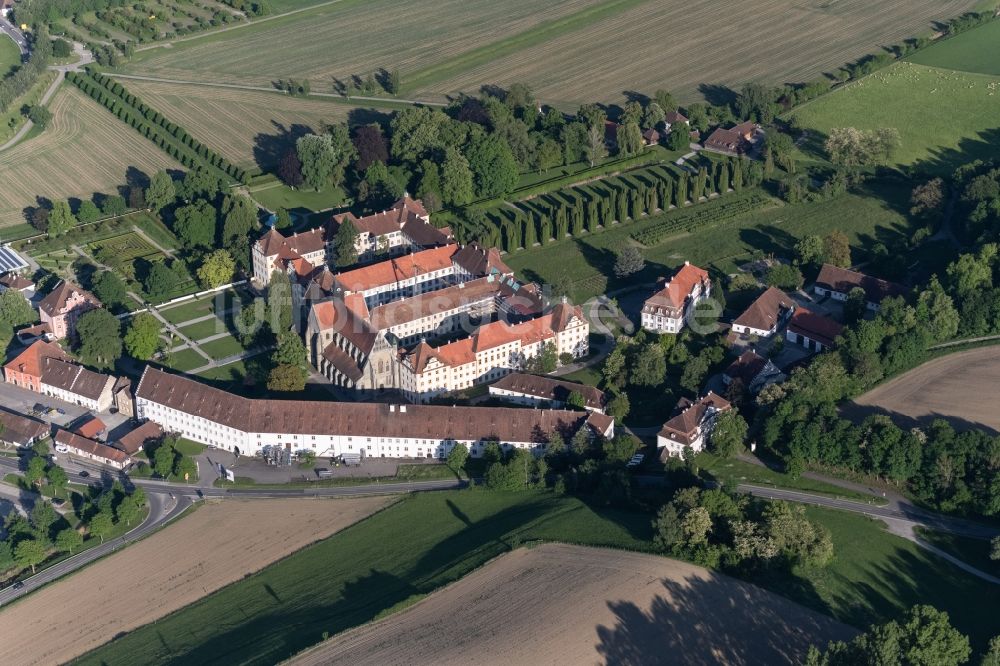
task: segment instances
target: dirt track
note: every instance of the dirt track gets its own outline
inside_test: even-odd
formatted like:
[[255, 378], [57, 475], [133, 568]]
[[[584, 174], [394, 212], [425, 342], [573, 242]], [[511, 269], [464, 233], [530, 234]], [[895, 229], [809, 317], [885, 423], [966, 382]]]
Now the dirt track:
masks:
[[956, 428], [984, 427], [1000, 433], [1000, 413], [996, 406], [996, 387], [1000, 385], [1000, 347], [988, 346], [934, 359], [862, 395], [844, 410], [846, 415], [858, 420], [871, 413], [885, 413], [909, 418], [912, 425], [929, 423], [934, 418], [940, 417], [951, 421]]
[[389, 501], [383, 497], [330, 500], [305, 499], [231, 500], [205, 506], [150, 537], [92, 565], [65, 580], [59, 581], [0, 612], [0, 664], [48, 664], [65, 662], [112, 639], [116, 635], [155, 620], [257, 570], [310, 543], [329, 536], [381, 508]]
[[851, 637], [855, 630], [762, 589], [692, 565], [660, 557], [609, 550], [552, 544], [508, 554], [402, 613], [343, 634], [291, 660], [295, 666], [338, 664], [387, 666], [418, 663], [449, 664], [756, 664], [800, 663], [810, 643]]

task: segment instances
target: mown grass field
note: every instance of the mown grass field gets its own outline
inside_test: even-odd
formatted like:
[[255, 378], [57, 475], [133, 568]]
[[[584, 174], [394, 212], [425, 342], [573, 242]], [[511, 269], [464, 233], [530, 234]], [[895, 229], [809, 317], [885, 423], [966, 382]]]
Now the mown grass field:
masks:
[[37, 198], [64, 199], [71, 197], [89, 198], [95, 193], [113, 193], [126, 182], [127, 171], [134, 168], [148, 175], [163, 168], [181, 168], [178, 164], [153, 144], [74, 88], [65, 85], [55, 95], [49, 105], [53, 118], [51, 125], [43, 133], [2, 152], [4, 185], [0, 190], [0, 227], [23, 224], [24, 220], [23, 208], [37, 205]]
[[57, 75], [55, 71], [47, 70], [36, 81], [27, 92], [18, 98], [4, 113], [0, 113], [0, 144], [4, 144], [20, 130], [26, 120], [20, 110], [25, 106], [32, 106], [38, 102], [55, 79]]
[[15, 68], [21, 64], [21, 57], [19, 48], [14, 41], [5, 35], [2, 35], [0, 39], [0, 78], [4, 78]]
[[915, 54], [909, 58], [912, 62], [923, 65], [983, 74], [1000, 75], [1000, 21], [993, 21], [955, 37], [933, 45]]
[[[439, 587], [462, 577], [496, 556], [532, 539], [650, 550], [651, 531], [649, 514], [595, 509], [574, 498], [539, 492], [503, 493], [456, 491], [412, 496], [358, 524], [156, 622], [131, 633], [79, 659], [82, 664], [172, 663], [275, 663], [320, 640], [408, 606]], [[981, 645], [996, 629], [989, 609], [997, 603], [996, 591], [903, 539], [888, 534], [879, 523], [852, 514], [809, 508], [809, 515], [832, 531], [836, 558], [826, 570], [762, 577], [757, 582], [792, 599], [855, 626], [897, 616], [914, 603], [930, 603], [951, 613], [953, 622]]]
[[[383, 68], [401, 71], [404, 96], [436, 99], [462, 91], [475, 92], [484, 84], [530, 83], [542, 101], [570, 107], [585, 101], [621, 102], [624, 90], [650, 92], [667, 86], [687, 99], [726, 92], [718, 86], [737, 87], [747, 80], [761, 79], [774, 83], [811, 79], [875, 49], [930, 30], [934, 20], [955, 16], [976, 6], [975, 0], [892, 0], [875, 4], [861, 0], [840, 0], [837, 4], [813, 0], [791, 6], [786, 0], [757, 0], [738, 6], [738, 20], [719, 20], [726, 10], [713, 0], [610, 0], [555, 0], [542, 5], [524, 0], [417, 0], [403, 4], [385, 0], [345, 0], [241, 28], [141, 51], [126, 70], [130, 73], [168, 78], [267, 85], [278, 78], [309, 77], [315, 91], [333, 90], [333, 81]], [[283, 45], [281, 49], [261, 49], [263, 43]]]
[[[599, 4], [599, 0], [554, 0], [543, 5], [527, 0], [417, 0], [405, 3], [388, 0], [344, 0], [235, 30], [211, 34], [175, 44], [170, 48], [158, 48], [141, 51], [127, 68], [129, 73], [185, 80], [202, 80], [267, 85], [282, 77], [311, 78], [314, 91], [332, 91], [334, 77], [343, 80], [350, 75], [365, 75], [380, 67], [411, 71], [431, 63], [443, 62], [487, 42], [525, 31], [539, 24]], [[265, 48], [269, 43], [281, 48]]]
[[379, 117], [377, 112], [319, 98], [307, 99], [289, 97], [277, 93], [122, 79], [121, 83], [154, 108], [161, 109], [176, 123], [181, 125], [193, 136], [233, 163], [245, 168], [273, 166], [286, 149], [294, 146], [295, 140], [304, 134], [322, 131], [324, 124], [335, 124], [351, 119], [352, 124], [369, 122]]
[[[988, 159], [995, 156], [1000, 134], [1000, 76], [967, 73], [904, 62], [900, 62], [802, 106], [792, 114], [812, 133], [812, 150], [818, 151], [831, 128], [852, 127], [867, 130], [891, 126], [900, 132], [901, 145], [894, 158], [899, 165], [913, 165], [932, 173], [948, 174], [959, 165], [978, 158]], [[947, 43], [957, 43], [968, 35], [962, 35]]]
[[[634, 242], [630, 235], [655, 225], [662, 219], [686, 214], [692, 207], [613, 226], [603, 231], [511, 253], [504, 259], [522, 278], [551, 283], [565, 273], [574, 284], [572, 299], [581, 302], [593, 296], [633, 284], [651, 283], [687, 260], [715, 273], [729, 274], [754, 250], [790, 257], [794, 244], [804, 236], [812, 234], [822, 235], [839, 228], [850, 238], [857, 259], [863, 258], [865, 250], [878, 241], [886, 242], [912, 232], [905, 214], [909, 189], [904, 185], [879, 183], [857, 193], [847, 194], [832, 200], [791, 206], [775, 201], [773, 207], [752, 212], [717, 227], [702, 228], [668, 237], [658, 244], [642, 250], [647, 263], [644, 271], [624, 279], [615, 279], [613, 269], [617, 248]], [[696, 208], [721, 206], [737, 195], [729, 194], [711, 202], [698, 204]]]

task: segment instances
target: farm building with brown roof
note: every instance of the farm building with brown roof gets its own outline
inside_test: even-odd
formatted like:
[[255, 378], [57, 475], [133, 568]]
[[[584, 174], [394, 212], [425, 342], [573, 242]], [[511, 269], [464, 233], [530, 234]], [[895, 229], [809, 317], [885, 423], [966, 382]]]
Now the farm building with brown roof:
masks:
[[798, 308], [789, 322], [786, 333], [787, 340], [804, 347], [808, 350], [818, 352], [830, 349], [834, 346], [836, 338], [840, 335], [843, 329], [843, 325], [828, 316], [817, 314], [805, 308]]
[[728, 366], [723, 375], [723, 382], [729, 387], [734, 381], [739, 381], [745, 389], [752, 394], [756, 394], [766, 385], [783, 381], [785, 376], [770, 360], [759, 355], [753, 350], [748, 350], [742, 354]]
[[58, 451], [64, 451], [72, 455], [115, 468], [121, 470], [128, 466], [131, 462], [130, 457], [124, 452], [120, 450], [66, 430], [58, 430], [54, 439]]
[[46, 438], [50, 432], [50, 427], [47, 423], [12, 412], [0, 408], [0, 442], [6, 446], [29, 447], [35, 442]]
[[489, 394], [510, 402], [529, 405], [545, 405], [560, 408], [567, 406], [571, 395], [576, 392], [583, 398], [585, 410], [603, 413], [606, 401], [604, 393], [595, 387], [573, 382], [565, 381], [544, 376], [522, 373], [512, 373], [500, 379], [489, 386]]
[[752, 335], [762, 338], [767, 338], [774, 334], [787, 320], [794, 313], [795, 305], [793, 300], [781, 290], [774, 287], [769, 287], [732, 323], [731, 330], [735, 333], [748, 336]]
[[906, 288], [898, 284], [867, 275], [863, 273], [827, 264], [823, 264], [813, 288], [814, 293], [821, 296], [828, 296], [839, 301], [846, 301], [851, 291], [856, 288], [861, 288], [865, 293], [867, 309], [877, 310], [882, 300], [888, 297], [905, 295]]
[[728, 401], [710, 391], [704, 396], [693, 402], [683, 398], [678, 405], [680, 411], [663, 425], [657, 436], [657, 444], [661, 457], [681, 456], [687, 446], [697, 453], [704, 448], [705, 441], [714, 425], [717, 415], [732, 408]]
[[291, 451], [308, 450], [324, 457], [352, 453], [368, 457], [414, 458], [444, 458], [456, 443], [465, 443], [473, 456], [481, 456], [486, 442], [497, 441], [505, 448], [540, 449], [546, 445], [545, 433], [560, 432], [569, 440], [578, 429], [586, 427], [597, 436], [613, 437], [613, 420], [602, 415], [576, 411], [462, 406], [401, 405], [378, 403], [252, 399], [237, 396], [184, 377], [147, 367], [135, 392], [138, 416], [159, 424], [166, 432], [177, 433], [194, 441], [249, 455], [258, 453], [266, 446], [277, 446]]
[[760, 126], [752, 122], [743, 122], [729, 129], [719, 128], [715, 129], [704, 142], [704, 150], [735, 156], [743, 155], [751, 151], [755, 144], [759, 140], [762, 133]]

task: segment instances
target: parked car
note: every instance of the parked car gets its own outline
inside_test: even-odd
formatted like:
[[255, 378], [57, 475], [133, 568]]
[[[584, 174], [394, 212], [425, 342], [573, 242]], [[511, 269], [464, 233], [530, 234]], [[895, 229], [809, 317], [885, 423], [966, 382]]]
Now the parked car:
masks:
[[315, 471], [318, 477], [323, 478], [330, 478], [333, 476], [333, 472], [327, 468], [316, 468]]
[[645, 457], [643, 453], [636, 453], [629, 461], [626, 466], [626, 467], [630, 468], [637, 467], [642, 464]]
[[51, 500], [51, 504], [56, 507], [59, 507], [64, 505], [65, 504], [65, 500], [61, 498], [54, 498]]
[[89, 473], [88, 472], [84, 470], [79, 473], [80, 478], [85, 478], [89, 477]]

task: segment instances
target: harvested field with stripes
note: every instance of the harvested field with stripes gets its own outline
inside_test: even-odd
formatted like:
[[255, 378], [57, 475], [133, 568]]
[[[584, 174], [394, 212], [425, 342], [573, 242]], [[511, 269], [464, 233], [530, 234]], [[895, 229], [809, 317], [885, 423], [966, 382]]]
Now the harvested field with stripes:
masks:
[[352, 122], [368, 122], [376, 117], [374, 113], [332, 101], [289, 97], [275, 93], [123, 79], [122, 84], [154, 108], [162, 110], [172, 121], [182, 126], [193, 136], [236, 165], [245, 168], [272, 165], [297, 138], [312, 131], [321, 131], [323, 125], [342, 122], [351, 117]]
[[148, 175], [163, 168], [181, 168], [178, 164], [153, 144], [74, 88], [66, 85], [57, 92], [49, 106], [53, 116], [50, 126], [37, 137], [24, 141], [0, 155], [4, 176], [4, 186], [0, 190], [0, 228], [24, 223], [23, 208], [37, 205], [37, 198], [62, 199], [69, 197], [89, 198], [95, 193], [113, 193], [126, 182], [126, 174], [131, 167]]
[[888, 0], [878, 3], [856, 0], [789, 2], [785, 0], [755, 0], [727, 9], [714, 0], [609, 0], [556, 0], [542, 5], [526, 0], [415, 0], [403, 4], [389, 0], [343, 0], [263, 23], [140, 52], [127, 69], [128, 73], [175, 79], [268, 85], [281, 78], [309, 77], [314, 91], [333, 91], [336, 82], [381, 68], [400, 70], [403, 96], [436, 100], [459, 92], [477, 92], [482, 85], [528, 82], [544, 102], [570, 107], [585, 101], [621, 102], [625, 90], [647, 92], [664, 86], [688, 100], [700, 95], [713, 98], [752, 79], [777, 83], [807, 80], [908, 37], [929, 33], [935, 20], [954, 17], [976, 6], [975, 0]]
[[[853, 637], [856, 630], [755, 586], [686, 563], [650, 555], [559, 544], [548, 544], [529, 550], [520, 549], [503, 556], [399, 614], [346, 632], [290, 660], [292, 666], [347, 665], [353, 666], [414, 663], [457, 664], [564, 664], [783, 664], [802, 663], [809, 645]], [[455, 618], [476, 618], [462, 623]]]
[[543, 23], [601, 4], [599, 0], [551, 0], [545, 3], [523, 0], [414, 0], [404, 3], [395, 0], [344, 0], [254, 25], [139, 52], [125, 71], [129, 73], [176, 79], [249, 84], [268, 86], [278, 79], [309, 77], [314, 91], [331, 91], [335, 78], [343, 80], [352, 75], [366, 75], [380, 67], [397, 68], [404, 73], [447, 60], [492, 41], [516, 35]]

